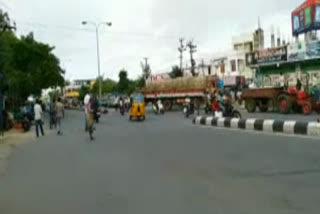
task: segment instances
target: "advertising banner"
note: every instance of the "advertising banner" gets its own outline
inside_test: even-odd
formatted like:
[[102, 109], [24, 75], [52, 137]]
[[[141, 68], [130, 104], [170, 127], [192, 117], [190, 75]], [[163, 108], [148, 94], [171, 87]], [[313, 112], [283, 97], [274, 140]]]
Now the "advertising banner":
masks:
[[226, 76], [223, 78], [224, 84], [224, 86], [235, 86], [237, 83], [237, 76]]
[[315, 59], [320, 58], [320, 41], [311, 41], [307, 43], [303, 41], [301, 42], [296, 43], [288, 45], [288, 61], [294, 61], [311, 59]]
[[304, 41], [300, 41], [302, 42], [295, 43], [288, 45], [288, 51], [287, 49], [288, 55], [288, 61], [292, 61], [303, 60], [306, 58], [306, 43]]
[[[268, 75], [264, 76], [263, 80], [264, 86], [270, 86], [277, 87], [283, 84], [282, 79], [280, 75], [281, 74], [270, 74], [272, 75]], [[284, 82], [288, 84], [289, 86], [293, 86], [296, 85], [297, 78], [297, 74], [294, 72], [290, 73], [284, 74]]]
[[315, 30], [320, 29], [320, 1], [318, 0], [307, 0], [307, 1], [302, 4], [302, 5], [292, 12], [292, 31], [294, 36], [313, 30]]
[[311, 41], [306, 44], [306, 58], [309, 59], [320, 58], [320, 41]]
[[269, 63], [273, 63], [277, 62], [286, 61], [287, 59], [287, 49], [285, 45], [284, 47], [272, 48], [261, 50], [246, 54], [246, 64], [247, 66], [259, 64]]
[[149, 83], [159, 82], [170, 79], [170, 77], [169, 73], [161, 73], [163, 74], [158, 74], [150, 75], [150, 76], [147, 80], [146, 82]]

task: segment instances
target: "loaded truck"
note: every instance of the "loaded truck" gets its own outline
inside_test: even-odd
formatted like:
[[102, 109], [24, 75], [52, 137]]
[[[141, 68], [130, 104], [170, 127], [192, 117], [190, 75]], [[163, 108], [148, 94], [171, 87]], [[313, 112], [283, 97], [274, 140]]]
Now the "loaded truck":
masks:
[[155, 82], [147, 83], [146, 87], [143, 90], [143, 95], [144, 93], [146, 103], [154, 103], [159, 99], [162, 101], [165, 111], [170, 111], [174, 105], [183, 105], [188, 96], [194, 104], [199, 107], [205, 103], [207, 93], [213, 93], [218, 83], [219, 78], [216, 76], [202, 76], [200, 77], [184, 77], [173, 79], [169, 79]]

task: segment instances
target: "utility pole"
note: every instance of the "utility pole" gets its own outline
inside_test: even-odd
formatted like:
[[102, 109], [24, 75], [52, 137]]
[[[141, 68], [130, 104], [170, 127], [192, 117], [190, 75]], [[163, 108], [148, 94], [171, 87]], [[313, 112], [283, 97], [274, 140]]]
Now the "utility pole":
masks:
[[101, 100], [102, 96], [102, 79], [100, 69], [100, 47], [99, 34], [99, 28], [101, 25], [105, 25], [111, 27], [112, 25], [112, 23], [110, 22], [105, 22], [97, 23], [88, 21], [84, 21], [83, 20], [82, 25], [85, 25], [90, 24], [94, 26], [96, 31], [96, 40], [97, 48], [96, 46], [97, 54], [97, 58], [98, 74], [99, 92], [99, 97]]
[[202, 72], [205, 77], [204, 68], [205, 66], [204, 59], [202, 59], [201, 64]]
[[180, 69], [183, 73], [183, 52], [186, 51], [186, 48], [183, 43], [184, 42], [184, 38], [181, 38], [179, 39], [180, 45], [178, 48], [179, 53], [180, 51]]
[[141, 66], [143, 71], [143, 73], [145, 80], [147, 80], [150, 74], [150, 67], [148, 63], [148, 57], [144, 57], [143, 60], [144, 58], [144, 62], [145, 63], [141, 62]]
[[148, 64], [148, 57], [144, 57], [143, 59], [145, 60], [145, 66], [149, 65]]
[[143, 80], [144, 78], [145, 82], [147, 82], [151, 74], [151, 69], [149, 64], [148, 63], [148, 59], [149, 58], [145, 57], [143, 58], [144, 62], [142, 61], [140, 62], [142, 70]]
[[195, 69], [195, 65], [196, 65], [195, 61], [193, 57], [193, 55], [197, 50], [196, 51], [197, 46], [193, 44], [193, 40], [191, 40], [187, 43], [187, 47], [189, 48], [190, 57], [191, 65], [191, 72], [193, 76], [196, 76]]

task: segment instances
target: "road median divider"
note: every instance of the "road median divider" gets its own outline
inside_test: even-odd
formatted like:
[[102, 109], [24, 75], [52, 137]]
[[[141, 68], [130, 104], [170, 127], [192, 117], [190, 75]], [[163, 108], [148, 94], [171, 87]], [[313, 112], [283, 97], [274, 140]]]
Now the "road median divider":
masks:
[[223, 128], [227, 128], [253, 131], [271, 133], [282, 133], [286, 134], [297, 135], [320, 136], [320, 123], [316, 122], [305, 122], [293, 121], [289, 120], [287, 121], [281, 120], [259, 119], [248, 119], [226, 118], [209, 117], [203, 116], [198, 116], [193, 119], [193, 123], [196, 125], [218, 127]]

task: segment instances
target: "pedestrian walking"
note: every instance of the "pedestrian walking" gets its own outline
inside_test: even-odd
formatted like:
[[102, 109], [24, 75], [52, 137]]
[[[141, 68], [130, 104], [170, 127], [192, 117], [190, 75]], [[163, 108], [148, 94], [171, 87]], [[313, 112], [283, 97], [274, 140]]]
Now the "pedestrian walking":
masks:
[[50, 123], [49, 125], [50, 129], [55, 128], [56, 128], [56, 103], [55, 99], [52, 99], [50, 103], [49, 111], [50, 119]]
[[93, 134], [94, 130], [94, 104], [95, 106], [93, 98], [90, 98], [89, 105], [88, 103], [87, 119], [87, 127], [89, 132], [90, 140], [94, 140]]
[[84, 104], [85, 120], [85, 130], [87, 133], [88, 129], [88, 119], [87, 121], [88, 117], [88, 112], [90, 101], [90, 95], [88, 94], [87, 93], [84, 99]]
[[61, 128], [61, 122], [64, 115], [64, 106], [61, 101], [61, 97], [60, 99], [59, 97], [55, 107], [56, 117], [57, 126], [58, 130], [57, 134], [60, 135], [62, 135]]
[[125, 108], [126, 112], [129, 112], [130, 106], [130, 98], [128, 97], [127, 98], [126, 97], [124, 101], [125, 105]]
[[36, 136], [39, 137], [39, 127], [40, 129], [42, 136], [44, 136], [43, 124], [42, 117], [42, 115], [43, 113], [40, 100], [36, 100], [36, 103], [34, 107], [35, 119], [36, 132]]
[[99, 102], [97, 98], [95, 97], [97, 96], [93, 96], [92, 99], [91, 107], [93, 111], [94, 119], [95, 122], [96, 120], [96, 123], [99, 123], [99, 117], [100, 119], [99, 110]]

